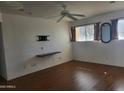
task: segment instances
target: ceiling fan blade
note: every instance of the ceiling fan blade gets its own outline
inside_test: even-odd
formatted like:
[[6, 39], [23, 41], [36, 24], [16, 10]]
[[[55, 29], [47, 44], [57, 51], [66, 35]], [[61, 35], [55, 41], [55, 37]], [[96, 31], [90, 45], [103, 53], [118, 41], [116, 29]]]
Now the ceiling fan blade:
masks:
[[78, 19], [74, 17], [70, 14], [69, 14], [66, 16], [74, 20], [78, 20]]
[[73, 16], [78, 16], [85, 17], [85, 15], [81, 14], [70, 14]]
[[59, 17], [61, 18], [57, 20], [57, 23], [61, 21], [65, 16], [64, 14], [63, 16]]
[[54, 15], [56, 16], [46, 17], [44, 18], [50, 19], [55, 18], [60, 16], [62, 15]]

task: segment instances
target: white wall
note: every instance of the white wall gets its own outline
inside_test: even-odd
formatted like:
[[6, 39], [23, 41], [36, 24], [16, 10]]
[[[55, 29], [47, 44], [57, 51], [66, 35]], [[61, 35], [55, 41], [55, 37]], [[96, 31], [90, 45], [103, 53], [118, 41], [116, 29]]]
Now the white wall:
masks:
[[[119, 40], [121, 41], [115, 40], [111, 42], [106, 44], [105, 43], [97, 42], [98, 41], [92, 42], [74, 42], [73, 45], [73, 55], [75, 60], [79, 60], [83, 61], [92, 62], [98, 63], [111, 65], [120, 66], [124, 67], [124, 40]], [[103, 23], [104, 22], [110, 22], [111, 19], [117, 18], [124, 17], [124, 11], [123, 10], [115, 12], [114, 12], [101, 15], [94, 17], [88, 18], [84, 20], [81, 20], [73, 22], [70, 24], [74, 26], [86, 24], [90, 23], [99, 22]]]
[[2, 14], [0, 12], [0, 76], [5, 77], [3, 78], [7, 78], [6, 69], [5, 59], [4, 50], [3, 40], [2, 33], [2, 26], [1, 28], [2, 24]]
[[113, 19], [120, 18], [124, 18], [124, 10], [119, 10], [121, 11], [116, 11], [109, 13], [104, 14], [92, 17], [84, 19], [85, 20], [80, 20], [71, 22], [71, 25], [74, 26], [86, 24], [90, 23], [99, 22], [103, 23], [104, 22], [110, 22], [112, 18]]
[[0, 24], [0, 76], [7, 78], [5, 77], [7, 77], [6, 72], [6, 67], [5, 60], [4, 49], [3, 42], [2, 33], [1, 22]]
[[2, 13], [0, 11], [0, 22], [2, 22]]
[[[15, 15], [3, 14], [3, 22], [2, 26], [5, 51], [6, 64], [7, 70], [7, 80], [13, 79], [26, 74], [33, 72], [50, 67], [65, 62], [72, 60], [71, 45], [69, 38], [68, 28], [68, 24], [66, 23], [57, 23], [54, 21], [45, 20], [41, 18], [28, 17], [24, 16]], [[61, 51], [62, 53], [47, 57], [41, 58], [36, 58], [35, 56], [38, 54], [46, 53], [50, 52], [54, 52], [55, 51]], [[40, 35], [38, 34], [45, 35], [50, 35], [50, 41], [45, 41], [47, 42], [41, 41], [43, 42], [37, 42], [36, 39], [36, 35]], [[41, 50], [41, 48], [42, 47], [45, 49]]]

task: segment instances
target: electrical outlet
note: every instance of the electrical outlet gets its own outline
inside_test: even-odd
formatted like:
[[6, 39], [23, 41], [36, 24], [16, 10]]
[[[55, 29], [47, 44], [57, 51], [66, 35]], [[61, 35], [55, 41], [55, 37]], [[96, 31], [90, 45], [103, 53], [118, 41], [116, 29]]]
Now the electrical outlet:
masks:
[[45, 47], [41, 47], [41, 50], [45, 49], [43, 48]]
[[22, 67], [25, 69], [26, 69], [26, 66]]
[[35, 63], [31, 64], [31, 67], [33, 67], [37, 65], [38, 64]]
[[106, 60], [108, 60], [108, 57], [105, 57]]

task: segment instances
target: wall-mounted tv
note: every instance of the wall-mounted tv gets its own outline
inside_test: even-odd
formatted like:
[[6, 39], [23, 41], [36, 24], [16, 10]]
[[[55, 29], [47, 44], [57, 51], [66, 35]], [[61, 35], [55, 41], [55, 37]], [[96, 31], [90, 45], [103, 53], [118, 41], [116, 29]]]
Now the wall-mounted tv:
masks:
[[37, 41], [50, 41], [48, 39], [49, 35], [37, 35]]

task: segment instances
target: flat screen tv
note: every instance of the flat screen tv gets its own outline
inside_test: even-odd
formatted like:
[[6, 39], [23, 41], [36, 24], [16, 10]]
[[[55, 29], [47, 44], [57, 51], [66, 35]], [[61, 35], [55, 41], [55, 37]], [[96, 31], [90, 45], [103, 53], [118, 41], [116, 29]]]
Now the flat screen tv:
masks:
[[37, 35], [37, 41], [50, 41], [48, 39], [48, 35]]

